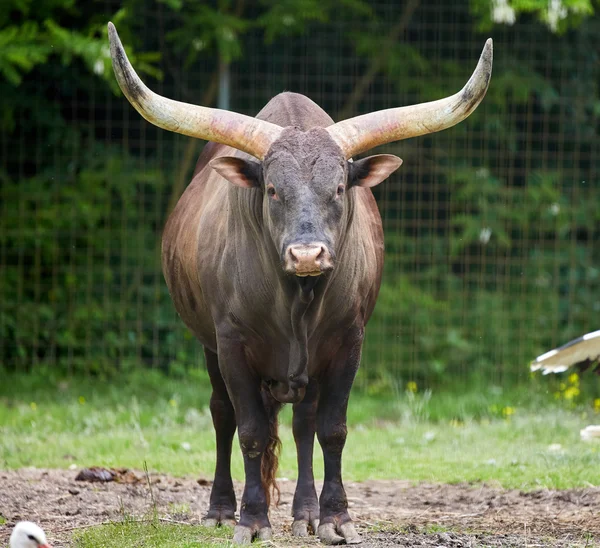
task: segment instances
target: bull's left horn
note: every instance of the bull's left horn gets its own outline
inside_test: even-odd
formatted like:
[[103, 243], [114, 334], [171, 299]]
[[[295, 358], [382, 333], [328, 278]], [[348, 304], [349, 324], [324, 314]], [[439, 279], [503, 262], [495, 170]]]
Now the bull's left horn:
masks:
[[342, 121], [328, 127], [327, 130], [348, 158], [377, 146], [396, 141], [444, 130], [457, 124], [469, 116], [479, 104], [485, 95], [491, 78], [493, 55], [492, 39], [488, 39], [485, 45], [474, 73], [462, 90], [454, 95], [440, 100], [409, 106], [378, 111]]
[[262, 161], [271, 145], [279, 136], [283, 128], [271, 123], [237, 113], [179, 102], [161, 96], [151, 91], [140, 79], [130, 64], [114, 25], [109, 21], [108, 30], [113, 68], [121, 90], [135, 109], [147, 120], [153, 124], [167, 130], [198, 138], [225, 144], [248, 153]]

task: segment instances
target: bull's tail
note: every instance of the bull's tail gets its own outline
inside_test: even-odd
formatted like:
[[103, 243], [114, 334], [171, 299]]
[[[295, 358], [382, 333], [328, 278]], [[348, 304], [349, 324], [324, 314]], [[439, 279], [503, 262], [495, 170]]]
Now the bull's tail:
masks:
[[265, 450], [262, 456], [261, 467], [261, 481], [267, 497], [267, 507], [270, 506], [272, 493], [275, 499], [275, 504], [278, 505], [280, 500], [280, 490], [276, 481], [276, 477], [281, 447], [281, 442], [278, 436], [278, 413], [282, 404], [275, 400], [266, 386], [263, 386], [262, 393], [262, 397], [269, 423], [269, 439]]

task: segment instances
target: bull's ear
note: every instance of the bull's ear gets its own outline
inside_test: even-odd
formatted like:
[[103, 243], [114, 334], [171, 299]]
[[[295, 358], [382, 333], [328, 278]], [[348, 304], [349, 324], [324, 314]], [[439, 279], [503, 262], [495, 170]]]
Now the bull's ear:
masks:
[[260, 187], [260, 163], [236, 157], [219, 157], [210, 161], [209, 165], [223, 177], [236, 186], [244, 188], [251, 188]]
[[349, 163], [349, 186], [373, 187], [382, 182], [402, 164], [402, 160], [397, 156], [386, 154], [381, 154], [367, 157], [363, 159]]

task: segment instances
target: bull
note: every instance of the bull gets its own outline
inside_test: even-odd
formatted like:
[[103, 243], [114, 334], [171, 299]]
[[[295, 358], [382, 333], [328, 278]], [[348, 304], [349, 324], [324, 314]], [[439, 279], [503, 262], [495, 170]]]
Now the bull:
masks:
[[[359, 365], [365, 328], [375, 306], [382, 275], [384, 248], [382, 223], [371, 188], [383, 181], [403, 163], [397, 156], [382, 154], [353, 161], [351, 157], [383, 144], [447, 129], [472, 114], [486, 93], [492, 71], [492, 42], [488, 39], [473, 75], [459, 93], [441, 100], [366, 114], [336, 123], [318, 106], [304, 95], [283, 93], [273, 98], [254, 118], [231, 112], [178, 102], [155, 94], [143, 84], [128, 61], [114, 25], [108, 25], [113, 66], [120, 88], [131, 104], [146, 120], [164, 129], [213, 142], [204, 148], [190, 183], [168, 219], [162, 241], [162, 266], [168, 288], [180, 317], [203, 346], [212, 387], [210, 409], [216, 435], [216, 468], [205, 525], [235, 524], [234, 543], [271, 539], [272, 533], [268, 515], [271, 495], [278, 494], [276, 480], [278, 451], [277, 414], [283, 403], [293, 404], [293, 433], [297, 449], [298, 477], [292, 508], [292, 534], [302, 537], [315, 532], [324, 544], [357, 543], [361, 540], [350, 517], [341, 474], [342, 453], [347, 435], [346, 414], [351, 387]], [[230, 470], [233, 437], [237, 427], [246, 476], [238, 523], [235, 519], [236, 501]], [[315, 488], [312, 463], [315, 432], [324, 454], [324, 483], [319, 499]]]

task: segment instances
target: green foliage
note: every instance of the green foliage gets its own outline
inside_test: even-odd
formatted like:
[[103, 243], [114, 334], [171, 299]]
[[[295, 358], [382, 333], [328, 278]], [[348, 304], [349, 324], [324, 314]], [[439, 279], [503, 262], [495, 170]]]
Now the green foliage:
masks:
[[4, 2], [0, 11], [0, 22], [11, 20], [10, 14], [15, 10], [21, 14], [22, 24], [6, 26], [0, 30], [0, 71], [11, 84], [20, 85], [24, 74], [30, 71], [36, 66], [46, 62], [51, 55], [59, 55], [64, 65], [69, 65], [74, 58], [81, 58], [87, 65], [90, 70], [100, 75], [104, 74], [110, 56], [105, 41], [104, 35], [99, 35], [97, 25], [88, 25], [88, 32], [84, 33], [64, 28], [53, 19], [59, 12], [71, 12], [74, 7], [74, 0], [66, 0], [45, 3], [46, 10], [31, 10], [30, 1]]
[[0, 217], [5, 267], [0, 283], [3, 307], [0, 317], [0, 336], [7, 350], [4, 360], [26, 367], [39, 362], [54, 363], [62, 370], [77, 370], [95, 374], [107, 374], [126, 370], [145, 362], [166, 368], [183, 348], [173, 349], [176, 338], [169, 329], [173, 319], [167, 291], [161, 276], [158, 249], [159, 229], [148, 222], [139, 203], [141, 195], [159, 200], [165, 185], [163, 174], [149, 163], [142, 164], [121, 152], [96, 146], [70, 166], [70, 171], [59, 178], [53, 169], [30, 178], [12, 182], [6, 175], [0, 188], [0, 202], [14, 205]]
[[[181, 84], [196, 72], [204, 82], [219, 58], [239, 68], [237, 76], [266, 61], [289, 68], [288, 42], [321, 35], [334, 36], [341, 43], [334, 53], [322, 48], [301, 53], [324, 58], [323, 73], [339, 74], [345, 84], [326, 96], [330, 112], [343, 107], [365, 74], [377, 66], [374, 77], [347, 107], [346, 115], [399, 104], [437, 99], [462, 86], [471, 68], [463, 62], [479, 52], [446, 48], [431, 56], [431, 48], [447, 43], [423, 34], [416, 40], [411, 27], [440, 25], [435, 11], [421, 3], [421, 14], [400, 27], [407, 3], [373, 3], [363, 0], [233, 1], [162, 0], [150, 7], [140, 0], [126, 0], [115, 13], [92, 2], [73, 0], [10, 0], [0, 5], [0, 126], [3, 141], [0, 230], [0, 358], [5, 369], [49, 366], [107, 376], [130, 369], [153, 366], [179, 376], [200, 359], [197, 345], [174, 313], [160, 271], [158, 246], [177, 168], [174, 136], [161, 133], [162, 159], [156, 158], [152, 131], [115, 92], [106, 38], [106, 21], [114, 20], [136, 71], [164, 81], [165, 95], [198, 94]], [[497, 44], [493, 80], [485, 101], [467, 123], [433, 136], [388, 147], [402, 156], [409, 174], [388, 203], [380, 199], [386, 222], [387, 267], [378, 305], [368, 331], [360, 382], [374, 394], [402, 392], [408, 380], [435, 388], [457, 378], [499, 386], [528, 378], [527, 362], [540, 352], [592, 328], [600, 306], [599, 193], [594, 176], [599, 172], [598, 131], [600, 117], [598, 52], [600, 27], [593, 0], [564, 0], [560, 5], [542, 0], [511, 0], [505, 4], [515, 15], [513, 23], [494, 21], [494, 10], [504, 3], [497, 0], [466, 0], [453, 8], [457, 22], [493, 33]], [[526, 50], [508, 47], [525, 31], [552, 39], [526, 42]], [[258, 98], [276, 92], [259, 80], [263, 69], [251, 69]], [[440, 202], [440, 221], [431, 222], [423, 205], [434, 196]], [[143, 32], [148, 22], [157, 23], [157, 32]], [[558, 17], [554, 23], [549, 20], [551, 3]], [[482, 44], [485, 36], [476, 34], [470, 42]], [[257, 102], [244, 108], [255, 111], [263, 105]]]
[[341, 14], [346, 18], [354, 16], [371, 17], [373, 13], [368, 3], [362, 0], [264, 0], [252, 9], [246, 9], [243, 2], [220, 1], [217, 7], [180, 0], [162, 0], [172, 9], [178, 13], [180, 24], [177, 29], [168, 33], [167, 38], [178, 53], [185, 54], [186, 66], [190, 66], [206, 53], [216, 53], [220, 59], [229, 62], [239, 59], [243, 54], [243, 35], [252, 29], [257, 29], [261, 32], [266, 43], [271, 44], [277, 39], [303, 34], [316, 24], [325, 24]]
[[45, 62], [50, 52], [50, 47], [46, 44], [40, 43], [38, 25], [32, 21], [28, 21], [20, 27], [12, 26], [4, 28], [0, 32], [0, 71], [5, 78], [13, 85], [18, 85], [22, 79], [22, 73], [30, 71], [37, 64]]
[[186, 67], [197, 61], [198, 57], [208, 52], [218, 52], [220, 58], [227, 62], [240, 58], [242, 54], [242, 47], [239, 36], [244, 33], [249, 26], [249, 22], [241, 17], [221, 9], [217, 9], [205, 4], [192, 4], [186, 11], [179, 28], [167, 34], [167, 39], [174, 44], [175, 50], [179, 53], [186, 53]]

